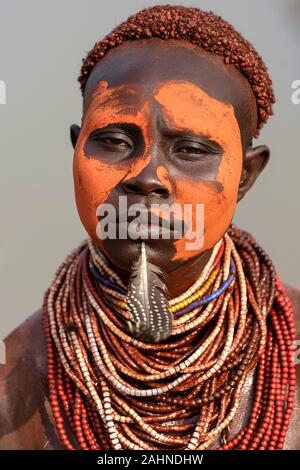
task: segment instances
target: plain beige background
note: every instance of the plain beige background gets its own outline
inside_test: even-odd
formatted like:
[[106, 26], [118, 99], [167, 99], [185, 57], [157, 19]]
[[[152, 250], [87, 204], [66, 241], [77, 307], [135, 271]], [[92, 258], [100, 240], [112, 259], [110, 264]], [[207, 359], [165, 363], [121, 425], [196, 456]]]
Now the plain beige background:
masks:
[[270, 255], [284, 281], [300, 288], [300, 258], [299, 251], [300, 229], [299, 215], [300, 131], [300, 105], [291, 104], [292, 82], [300, 78], [300, 0], [232, 0], [162, 1], [108, 0], [50, 0], [0, 0], [0, 79], [6, 82], [6, 105], [0, 105], [1, 242], [0, 247], [1, 293], [0, 334], [2, 338], [41, 305], [43, 293], [50, 283], [55, 271], [64, 258], [85, 236], [76, 211], [73, 195], [72, 168], [72, 149], [69, 139], [69, 124], [81, 122], [81, 97], [77, 80], [82, 58], [95, 42], [111, 31], [116, 25], [141, 8], [152, 5], [169, 3], [195, 6], [214, 11], [230, 21], [248, 39], [255, 45], [269, 67], [277, 98], [275, 113], [262, 133], [258, 143], [266, 143], [271, 147], [272, 155], [271, 162], [248, 197], [239, 204], [235, 219], [238, 225], [252, 232]]

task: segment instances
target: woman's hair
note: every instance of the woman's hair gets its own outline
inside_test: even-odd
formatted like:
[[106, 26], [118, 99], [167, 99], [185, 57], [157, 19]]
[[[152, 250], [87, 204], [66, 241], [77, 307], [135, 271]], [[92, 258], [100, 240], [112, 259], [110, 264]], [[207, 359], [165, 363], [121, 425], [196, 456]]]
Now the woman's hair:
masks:
[[209, 52], [223, 57], [225, 63], [234, 65], [246, 78], [250, 84], [256, 98], [258, 111], [257, 138], [259, 130], [273, 113], [272, 106], [275, 100], [272, 84], [266, 65], [251, 43], [247, 40], [226, 21], [212, 12], [205, 12], [198, 8], [173, 5], [157, 5], [141, 10], [113, 29], [111, 33], [105, 36], [102, 40], [98, 41], [82, 60], [81, 73], [78, 79], [83, 94], [89, 76], [97, 62], [105, 55], [107, 51], [121, 44], [127, 40], [135, 40], [156, 37], [163, 39], [182, 39], [197, 45]]

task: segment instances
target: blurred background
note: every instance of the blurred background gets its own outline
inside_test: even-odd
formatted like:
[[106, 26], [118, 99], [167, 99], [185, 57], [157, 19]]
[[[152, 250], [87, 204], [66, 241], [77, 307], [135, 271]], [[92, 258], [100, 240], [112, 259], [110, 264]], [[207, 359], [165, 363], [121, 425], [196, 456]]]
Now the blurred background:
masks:
[[275, 112], [255, 144], [265, 143], [271, 147], [271, 160], [255, 187], [239, 205], [234, 220], [238, 226], [250, 231], [269, 254], [284, 281], [300, 289], [300, 221], [299, 217], [300, 131], [300, 106], [292, 103], [292, 82], [300, 79], [300, 0], [251, 0], [240, 2], [236, 0], [159, 1], [115, 0], [104, 1], [54, 0], [49, 1], [27, 0], [0, 0], [0, 79], [6, 83], [6, 104], [0, 104], [0, 184], [1, 228], [0, 261], [1, 291], [0, 338], [4, 338], [14, 328], [41, 305], [44, 292], [49, 285], [58, 266], [69, 252], [86, 236], [78, 217], [73, 196], [72, 165], [73, 153], [69, 138], [69, 124], [81, 122], [81, 96], [77, 79], [82, 59], [95, 42], [110, 32], [115, 26], [140, 9], [155, 4], [178, 4], [211, 10], [227, 19], [258, 49], [269, 69], [277, 98]]

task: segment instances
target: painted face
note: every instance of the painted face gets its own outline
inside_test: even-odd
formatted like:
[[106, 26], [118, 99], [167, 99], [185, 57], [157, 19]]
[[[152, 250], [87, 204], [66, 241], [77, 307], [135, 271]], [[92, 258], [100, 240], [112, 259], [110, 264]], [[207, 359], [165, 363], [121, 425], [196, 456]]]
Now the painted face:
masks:
[[[82, 222], [88, 233], [116, 265], [127, 270], [138, 251], [140, 240], [124, 239], [111, 239], [101, 240], [97, 234], [98, 219], [97, 211], [102, 204], [112, 204], [118, 213], [121, 196], [126, 196], [127, 207], [140, 202], [151, 210], [164, 218], [165, 210], [153, 209], [153, 204], [173, 208], [176, 219], [184, 222], [186, 231], [180, 239], [147, 239], [153, 262], [168, 271], [213, 247], [227, 229], [232, 219], [236, 206], [238, 189], [243, 163], [243, 150], [239, 124], [233, 103], [215, 97], [208, 86], [197, 83], [183, 71], [182, 77], [172, 78], [173, 57], [169, 65], [170, 77], [163, 71], [148, 76], [148, 81], [136, 75], [134, 80], [128, 70], [125, 78], [119, 77], [119, 83], [102, 77], [93, 87], [85, 107], [81, 129], [75, 150], [73, 171], [77, 207]], [[187, 49], [186, 53], [190, 62], [191, 51]]]

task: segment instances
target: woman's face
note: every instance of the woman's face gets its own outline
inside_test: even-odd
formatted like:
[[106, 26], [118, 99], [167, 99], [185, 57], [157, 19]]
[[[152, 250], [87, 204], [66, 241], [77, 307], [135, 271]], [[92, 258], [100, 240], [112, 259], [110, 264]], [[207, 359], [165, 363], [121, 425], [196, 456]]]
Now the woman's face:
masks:
[[[207, 251], [221, 238], [231, 222], [235, 210], [243, 163], [243, 151], [256, 126], [256, 105], [248, 83], [237, 70], [223, 64], [221, 59], [210, 55], [184, 41], [152, 39], [127, 42], [109, 51], [92, 72], [85, 91], [82, 125], [75, 149], [73, 170], [76, 201], [81, 220], [88, 233], [115, 265], [125, 270], [129, 269], [139, 250], [141, 238], [133, 239], [128, 235], [121, 239], [118, 235], [118, 214], [136, 204], [142, 204], [150, 213], [158, 215], [166, 220], [171, 213], [184, 231], [178, 240], [171, 229], [164, 239], [153, 237], [153, 232], [145, 226], [150, 261], [168, 272], [190, 259]], [[110, 207], [115, 210], [116, 220], [107, 217], [100, 222], [101, 207]], [[101, 237], [99, 227], [103, 228], [104, 220], [109, 221], [107, 239]]]

